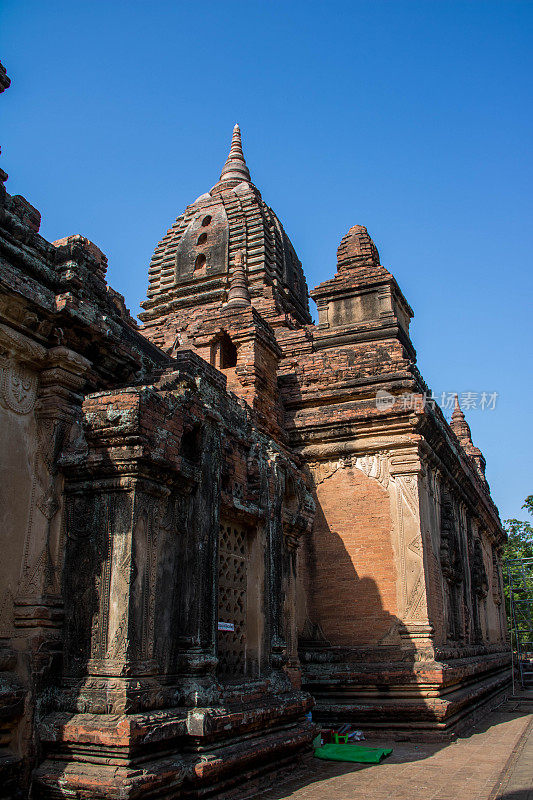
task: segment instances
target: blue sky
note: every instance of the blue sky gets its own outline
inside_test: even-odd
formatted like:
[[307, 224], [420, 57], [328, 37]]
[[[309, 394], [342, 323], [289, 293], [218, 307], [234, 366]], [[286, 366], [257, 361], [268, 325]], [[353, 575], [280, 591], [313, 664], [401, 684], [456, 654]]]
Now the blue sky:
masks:
[[533, 402], [532, 337], [532, 145], [533, 2], [464, 2], [312, 2], [267, 0], [182, 2], [44, 2], [3, 0], [0, 16], [1, 56], [13, 85], [0, 99], [2, 166], [9, 174], [8, 191], [26, 196], [42, 212], [42, 235], [51, 240], [77, 232], [89, 237], [109, 256], [109, 282], [124, 295], [134, 313], [146, 292], [148, 260], [162, 234], [185, 206], [214, 184], [225, 159], [234, 122], [239, 121], [252, 178], [281, 219], [303, 263], [310, 288], [334, 274], [336, 247], [351, 224], [365, 224], [415, 312], [412, 333], [422, 373], [435, 393], [460, 393], [498, 392], [495, 410], [473, 409], [467, 413], [475, 442], [486, 453], [488, 478], [503, 518], [525, 515], [520, 504], [533, 491], [531, 406]]

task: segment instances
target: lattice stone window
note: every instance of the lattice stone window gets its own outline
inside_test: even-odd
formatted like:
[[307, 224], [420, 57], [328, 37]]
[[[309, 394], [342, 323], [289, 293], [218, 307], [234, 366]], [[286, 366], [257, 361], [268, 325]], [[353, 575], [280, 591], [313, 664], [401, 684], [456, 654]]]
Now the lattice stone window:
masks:
[[[248, 535], [246, 529], [232, 522], [222, 521], [220, 528], [219, 544], [218, 633], [218, 673], [220, 677], [227, 678], [244, 676], [246, 672], [247, 646], [247, 599]], [[228, 630], [219, 630], [224, 625]]]

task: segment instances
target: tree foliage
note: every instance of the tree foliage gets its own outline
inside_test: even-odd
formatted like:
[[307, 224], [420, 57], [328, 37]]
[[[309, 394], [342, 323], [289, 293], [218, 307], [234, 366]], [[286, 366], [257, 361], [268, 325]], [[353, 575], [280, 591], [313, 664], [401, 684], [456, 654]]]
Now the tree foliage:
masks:
[[[505, 572], [511, 571], [513, 576], [513, 595], [515, 602], [515, 612], [514, 629], [520, 639], [531, 641], [533, 637], [533, 562], [526, 564], [519, 563], [523, 559], [533, 559], [533, 525], [528, 521], [522, 521], [515, 519], [508, 519], [503, 523], [508, 535], [508, 540], [503, 552], [504, 568]], [[511, 612], [509, 598], [509, 586], [508, 575], [505, 575], [505, 599], [509, 626]], [[533, 516], [533, 495], [529, 495], [526, 499], [522, 507]]]
[[[527, 558], [533, 558], [533, 525], [528, 521], [522, 521], [515, 519], [508, 519], [504, 521], [504, 527], [508, 535], [508, 540], [503, 552], [504, 561]], [[533, 517], [533, 495], [529, 495], [521, 508], [526, 509]]]

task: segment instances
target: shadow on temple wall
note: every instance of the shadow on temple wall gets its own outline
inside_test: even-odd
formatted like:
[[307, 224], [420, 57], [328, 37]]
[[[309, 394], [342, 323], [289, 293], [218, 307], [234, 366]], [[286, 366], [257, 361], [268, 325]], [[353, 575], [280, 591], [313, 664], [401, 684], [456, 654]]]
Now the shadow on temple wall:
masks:
[[[406, 627], [400, 619], [386, 608], [378, 582], [370, 575], [359, 575], [342, 537], [329, 525], [319, 500], [315, 495], [316, 506], [314, 530], [318, 535], [314, 534], [304, 542], [306, 569], [309, 585], [309, 612], [312, 620], [334, 653], [350, 655], [357, 661], [370, 663], [373, 654], [380, 662], [393, 662], [404, 667], [414, 673], [412, 667], [416, 660], [417, 649]], [[384, 585], [390, 579], [390, 595], [396, 599], [395, 577], [385, 574], [385, 563], [368, 563], [367, 570], [381, 573]], [[356, 543], [355, 550], [361, 546]]]
[[[353, 726], [364, 730], [366, 721], [371, 731], [374, 724], [386, 725], [387, 719], [405, 720], [406, 729], [411, 720], [422, 717], [429, 723], [436, 719], [430, 705], [424, 703], [424, 696], [417, 686], [415, 667], [420, 654], [402, 620], [386, 608], [379, 585], [373, 576], [358, 574], [344, 540], [329, 524], [320, 502], [316, 496], [315, 534], [304, 542], [307, 579], [310, 589], [308, 596], [308, 635], [300, 640], [301, 665], [308, 674], [303, 686], [318, 699], [315, 714], [321, 724], [328, 726], [327, 714], [328, 706], [338, 710], [346, 702], [347, 709], [339, 714], [340, 723], [350, 721], [350, 705], [359, 704], [365, 707], [365, 713], [354, 713]], [[367, 564], [366, 569], [382, 575], [382, 588], [389, 592], [388, 603], [394, 602], [396, 595], [395, 577], [384, 574], [384, 563]], [[392, 690], [393, 685], [401, 685], [404, 691]], [[346, 691], [340, 686], [344, 675]], [[360, 696], [352, 697], [360, 689]]]

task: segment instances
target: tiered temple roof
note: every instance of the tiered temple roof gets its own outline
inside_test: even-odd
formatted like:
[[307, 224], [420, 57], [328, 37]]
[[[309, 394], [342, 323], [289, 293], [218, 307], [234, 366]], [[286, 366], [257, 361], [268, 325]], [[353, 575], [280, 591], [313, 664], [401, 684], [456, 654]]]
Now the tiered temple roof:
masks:
[[203, 194], [180, 215], [157, 246], [150, 264], [148, 298], [143, 304], [144, 312], [141, 318], [149, 324], [174, 310], [205, 304], [226, 302], [234, 270], [244, 270], [252, 305], [265, 311], [270, 304], [270, 315], [283, 313], [289, 314], [300, 324], [310, 323], [306, 281], [300, 261], [276, 214], [264, 202], [259, 191], [253, 183], [243, 153], [239, 126], [235, 125], [229, 154], [218, 181], [209, 192]]

